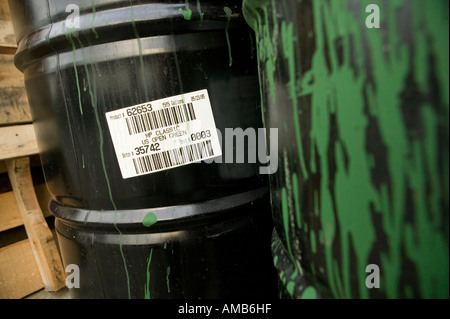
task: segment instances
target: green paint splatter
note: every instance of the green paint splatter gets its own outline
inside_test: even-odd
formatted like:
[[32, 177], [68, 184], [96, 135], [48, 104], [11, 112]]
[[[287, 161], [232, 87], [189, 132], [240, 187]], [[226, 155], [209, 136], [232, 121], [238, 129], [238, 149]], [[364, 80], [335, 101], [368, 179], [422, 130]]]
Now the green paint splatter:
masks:
[[311, 286], [308, 286], [303, 292], [301, 296], [301, 299], [316, 299], [317, 297], [317, 292], [315, 288]]
[[295, 52], [294, 45], [296, 41], [294, 34], [293, 23], [286, 23], [286, 21], [282, 21], [282, 41], [284, 56], [288, 63], [289, 75], [289, 80], [288, 84], [289, 92], [289, 96], [292, 102], [292, 117], [294, 122], [295, 134], [297, 145], [298, 156], [300, 163], [300, 172], [302, 173], [302, 177], [308, 178], [308, 172], [306, 169], [305, 158], [303, 154], [303, 148], [301, 136], [301, 132], [299, 115], [298, 102], [296, 88], [296, 82], [297, 78], [296, 73], [296, 65]]
[[295, 283], [293, 281], [289, 281], [286, 286], [286, 289], [290, 296], [293, 296], [294, 295]]
[[150, 227], [155, 224], [157, 223], [157, 218], [155, 214], [151, 212], [144, 217], [142, 224], [146, 227]]
[[[394, 298], [400, 295], [403, 257], [414, 264], [417, 272], [417, 284], [423, 296], [448, 296], [448, 224], [448, 217], [441, 212], [448, 209], [448, 145], [440, 145], [442, 137], [448, 142], [449, 85], [448, 72], [448, 1], [436, 1], [431, 4], [420, 0], [387, 2], [382, 17], [383, 31], [366, 29], [361, 18], [365, 16], [364, 8], [372, 1], [360, 1], [360, 14], [350, 11], [350, 1], [313, 1], [314, 30], [303, 32], [316, 41], [311, 70], [298, 70], [295, 58], [302, 52], [294, 52], [299, 45], [294, 35], [299, 29], [299, 21], [290, 21], [284, 17], [277, 18], [276, 7], [286, 9], [285, 4], [279, 1], [244, 0], [244, 16], [256, 33], [260, 82], [267, 92], [267, 97], [262, 90], [262, 101], [268, 101], [268, 105], [263, 107], [263, 114], [278, 111], [277, 92], [288, 93], [292, 106], [292, 121], [295, 131], [299, 177], [284, 170], [284, 183], [277, 189], [281, 204], [281, 228], [287, 241], [287, 251], [291, 254], [294, 242], [289, 237], [298, 232], [310, 235], [310, 247], [303, 247], [321, 254], [325, 264], [320, 270], [325, 276], [330, 293], [335, 297], [348, 298], [358, 294], [364, 298], [369, 297], [369, 291], [365, 286], [365, 266], [371, 263], [381, 235], [389, 245], [377, 256], [384, 273], [382, 287], [387, 297]], [[386, 148], [385, 160], [388, 179], [373, 185], [373, 173], [380, 168], [380, 160], [367, 150], [369, 123], [376, 123], [380, 136], [378, 142]], [[420, 106], [418, 116], [420, 129], [414, 131], [405, 122], [405, 112], [410, 112], [403, 103], [408, 84], [405, 79], [411, 80], [424, 101], [416, 100]], [[412, 44], [399, 34], [399, 12], [410, 11]], [[305, 116], [300, 111], [299, 98], [310, 101], [311, 108], [310, 131], [306, 131], [298, 120]], [[436, 76], [441, 96], [440, 105], [432, 105], [429, 99], [431, 92], [430, 74]], [[318, 187], [310, 192], [312, 202], [300, 203], [298, 197], [309, 185]], [[279, 76], [276, 66], [284, 66], [289, 80], [285, 83], [286, 76]], [[310, 213], [321, 227], [310, 223]], [[296, 221], [296, 230], [290, 222], [291, 215]], [[311, 172], [320, 178], [311, 182]], [[356, 260], [353, 266], [349, 265], [352, 254]], [[374, 225], [374, 217], [381, 221], [381, 225]], [[308, 211], [306, 216], [300, 211], [304, 206]], [[279, 25], [281, 29], [281, 37], [277, 37]], [[284, 57], [284, 61], [277, 61], [277, 57]], [[352, 286], [356, 276], [357, 286]], [[356, 266], [356, 275], [351, 269]], [[409, 199], [411, 207], [405, 205]], [[288, 283], [290, 291], [295, 289]]]
[[233, 63], [232, 52], [230, 38], [229, 33], [229, 29], [231, 20], [232, 10], [228, 7], [224, 7], [224, 12], [226, 13], [228, 21], [227, 19], [227, 22], [225, 32], [228, 46], [229, 58], [229, 66], [231, 67]]
[[192, 18], [192, 10], [190, 8], [189, 0], [186, 0], [185, 5], [185, 9], [180, 8], [179, 11], [183, 16], [185, 20], [190, 21]]

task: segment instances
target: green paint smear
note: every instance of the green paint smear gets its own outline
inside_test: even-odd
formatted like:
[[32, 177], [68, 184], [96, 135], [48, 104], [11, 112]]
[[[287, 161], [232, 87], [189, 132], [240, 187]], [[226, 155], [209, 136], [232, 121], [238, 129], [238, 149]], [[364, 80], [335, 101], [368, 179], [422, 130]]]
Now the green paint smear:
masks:
[[146, 227], [150, 227], [155, 224], [157, 223], [157, 218], [155, 214], [151, 212], [144, 217], [142, 224]]
[[231, 20], [232, 10], [228, 7], [224, 7], [224, 12], [226, 13], [228, 21], [227, 19], [226, 29], [225, 30], [228, 47], [229, 55], [229, 66], [231, 67], [233, 63], [232, 52], [231, 48], [231, 44], [229, 34], [229, 29]]
[[[179, 11], [183, 16], [185, 20], [190, 21], [192, 18], [192, 10], [190, 9], [189, 0], [186, 0], [185, 5], [185, 9], [180, 8]], [[200, 2], [196, 3], [199, 4], [199, 3]]]

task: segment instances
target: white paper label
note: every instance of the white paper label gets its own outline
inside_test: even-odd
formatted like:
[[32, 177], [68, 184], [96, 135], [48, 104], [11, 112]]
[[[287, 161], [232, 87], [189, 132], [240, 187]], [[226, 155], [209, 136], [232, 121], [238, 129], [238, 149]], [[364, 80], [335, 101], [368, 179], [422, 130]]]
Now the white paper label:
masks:
[[107, 121], [122, 175], [124, 179], [166, 170], [220, 156], [222, 154], [208, 93], [206, 89], [199, 91], [132, 106], [106, 113]]

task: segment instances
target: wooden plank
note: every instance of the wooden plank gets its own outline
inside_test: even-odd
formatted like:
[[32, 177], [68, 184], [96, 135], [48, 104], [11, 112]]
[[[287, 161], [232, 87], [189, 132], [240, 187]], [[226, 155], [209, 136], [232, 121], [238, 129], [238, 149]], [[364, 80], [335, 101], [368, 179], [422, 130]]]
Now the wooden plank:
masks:
[[15, 67], [14, 63], [13, 56], [4, 55], [0, 54], [0, 125], [7, 125], [23, 123], [30, 123], [32, 119], [26, 91], [24, 85], [24, 75]]
[[0, 127], [0, 160], [8, 159], [36, 154], [39, 152], [36, 140], [34, 129], [32, 124], [28, 124], [26, 125], [20, 125], [4, 127]]
[[13, 26], [11, 22], [12, 21], [0, 20], [0, 53], [5, 54], [9, 54], [13, 55], [16, 51], [17, 47]]
[[[0, 194], [0, 232], [17, 227], [24, 225], [23, 221], [21, 217], [19, 209], [17, 205], [15, 196], [12, 191]], [[52, 215], [48, 207], [51, 196], [48, 191], [45, 184], [40, 185], [35, 185], [35, 189], [37, 198], [42, 211], [44, 215], [44, 217], [48, 217]]]
[[[39, 155], [34, 155], [29, 157], [31, 162], [30, 164], [32, 168], [42, 166], [42, 164]], [[4, 161], [0, 161], [0, 174], [8, 172], [7, 171]]]
[[0, 0], [0, 20], [6, 20], [10, 21], [11, 20], [10, 11], [9, 7], [8, 0]]
[[0, 87], [24, 87], [24, 76], [22, 72], [15, 67], [14, 62], [14, 56], [2, 54], [0, 56]]
[[23, 223], [16, 201], [15, 197], [13, 192], [8, 192], [6, 193], [0, 194], [0, 232], [17, 227], [23, 225]]
[[32, 121], [31, 113], [25, 88], [23, 87], [0, 87], [0, 125], [11, 125], [20, 124], [31, 123]]
[[22, 219], [39, 269], [44, 286], [47, 290], [56, 291], [65, 286], [65, 274], [62, 262], [53, 236], [45, 220], [36, 197], [30, 171], [30, 161], [28, 157], [7, 160], [6, 164], [13, 189]]
[[49, 205], [51, 198], [51, 196], [45, 184], [40, 184], [42, 185], [35, 185], [35, 190], [38, 201], [42, 211], [45, 217], [53, 216], [49, 209]]
[[44, 286], [33, 254], [29, 240], [24, 240], [0, 249], [0, 299], [15, 299], [22, 298], [40, 289]]

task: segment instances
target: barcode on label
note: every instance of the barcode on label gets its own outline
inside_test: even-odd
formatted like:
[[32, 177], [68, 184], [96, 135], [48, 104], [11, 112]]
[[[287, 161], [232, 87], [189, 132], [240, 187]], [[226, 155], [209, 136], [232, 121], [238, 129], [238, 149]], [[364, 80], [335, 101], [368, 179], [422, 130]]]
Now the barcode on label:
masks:
[[191, 121], [196, 120], [196, 116], [192, 102], [185, 104], [176, 106], [138, 115], [127, 118], [125, 118], [129, 135], [133, 135], [158, 129]]
[[135, 168], [136, 174], [140, 174], [149, 173], [195, 162], [214, 156], [214, 152], [211, 141], [209, 140], [203, 142], [159, 153], [152, 154], [145, 156], [133, 158], [133, 163]]

